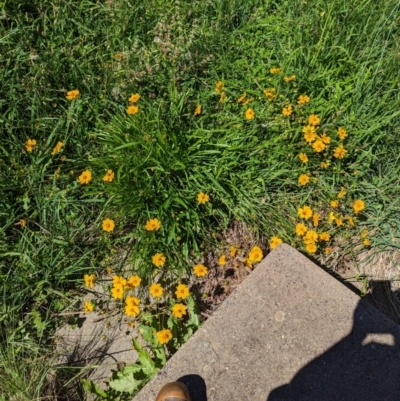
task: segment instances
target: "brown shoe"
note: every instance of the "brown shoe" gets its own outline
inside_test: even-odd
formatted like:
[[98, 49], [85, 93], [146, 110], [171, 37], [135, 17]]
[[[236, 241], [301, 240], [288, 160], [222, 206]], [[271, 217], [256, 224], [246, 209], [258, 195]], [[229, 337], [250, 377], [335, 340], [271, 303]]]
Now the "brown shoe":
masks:
[[188, 389], [183, 383], [177, 382], [168, 383], [162, 387], [157, 396], [156, 401], [191, 401]]

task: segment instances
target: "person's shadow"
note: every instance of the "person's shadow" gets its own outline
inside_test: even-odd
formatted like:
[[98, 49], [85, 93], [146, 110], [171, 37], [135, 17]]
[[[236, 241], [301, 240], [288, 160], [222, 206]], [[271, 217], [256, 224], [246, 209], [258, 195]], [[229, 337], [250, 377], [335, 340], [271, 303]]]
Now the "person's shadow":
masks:
[[[376, 319], [376, 314], [371, 312], [371, 306], [364, 301], [360, 301], [355, 311], [352, 332], [327, 351], [303, 367], [294, 377], [291, 382], [275, 389], [267, 396], [267, 401], [359, 401], [391, 401], [400, 400], [400, 327], [385, 317]], [[378, 291], [380, 287], [387, 286], [387, 282], [374, 282], [372, 286], [373, 291]], [[392, 293], [394, 297], [400, 295]]]

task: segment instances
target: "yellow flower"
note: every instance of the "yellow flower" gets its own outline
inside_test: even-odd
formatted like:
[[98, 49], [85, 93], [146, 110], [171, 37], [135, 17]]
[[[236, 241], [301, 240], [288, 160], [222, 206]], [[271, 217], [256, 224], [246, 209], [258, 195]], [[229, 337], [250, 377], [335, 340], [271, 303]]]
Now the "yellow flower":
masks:
[[245, 113], [245, 118], [249, 120], [254, 119], [255, 115], [255, 113], [253, 109], [252, 108], [248, 108]]
[[161, 297], [163, 293], [163, 289], [161, 285], [157, 283], [153, 283], [149, 288], [149, 291], [152, 297], [155, 298], [159, 298]]
[[370, 240], [367, 238], [366, 237], [363, 241], [363, 243], [365, 246], [369, 246], [370, 244]]
[[304, 137], [306, 141], [306, 142], [310, 143], [316, 139], [317, 137], [315, 130], [315, 127], [311, 126], [312, 125], [307, 125], [302, 128], [302, 132], [304, 133]]
[[200, 115], [202, 110], [202, 107], [199, 103], [196, 107], [195, 111], [194, 112], [194, 116], [199, 115]]
[[313, 230], [312, 230], [307, 231], [307, 232], [303, 238], [303, 240], [305, 244], [309, 244], [314, 243], [318, 241], [318, 236], [317, 232]]
[[105, 182], [113, 182], [114, 178], [114, 171], [110, 170], [107, 170], [107, 172], [102, 179]]
[[316, 140], [312, 146], [315, 152], [322, 152], [326, 147], [322, 140]]
[[219, 259], [218, 261], [219, 265], [224, 266], [226, 263], [226, 256], [224, 255], [222, 255]]
[[112, 279], [113, 279], [113, 286], [120, 286], [124, 287], [126, 285], [127, 281], [124, 277], [116, 275], [114, 275]]
[[102, 225], [102, 229], [107, 232], [112, 232], [114, 230], [115, 226], [115, 224], [113, 220], [108, 218], [104, 220], [103, 219]]
[[344, 149], [343, 145], [339, 145], [334, 151], [334, 156], [339, 159], [343, 159], [347, 152], [348, 151]]
[[304, 163], [306, 163], [304, 164], [308, 163], [308, 158], [306, 154], [304, 153], [300, 153], [299, 155], [299, 159]]
[[273, 74], [280, 74], [282, 73], [282, 69], [280, 68], [274, 67], [270, 69], [270, 73]]
[[124, 292], [124, 290], [123, 285], [119, 284], [114, 284], [113, 288], [111, 290], [112, 297], [115, 299], [122, 299]]
[[77, 90], [72, 90], [67, 92], [66, 97], [67, 100], [72, 100], [78, 97], [80, 94], [79, 90], [75, 89]]
[[296, 75], [291, 75], [293, 76], [286, 76], [284, 77], [284, 81], [288, 83], [289, 82], [294, 81], [296, 79]]
[[365, 204], [363, 200], [359, 199], [358, 199], [354, 202], [353, 207], [355, 214], [357, 214], [365, 209]]
[[348, 192], [346, 192], [344, 187], [343, 186], [338, 194], [338, 198], [340, 199], [343, 198], [346, 194]]
[[220, 96], [219, 103], [223, 103], [226, 98], [226, 93], [224, 92], [222, 92]]
[[137, 103], [141, 97], [141, 95], [137, 93], [136, 94], [132, 94], [129, 98], [129, 102], [132, 103]]
[[326, 247], [325, 250], [325, 255], [328, 256], [329, 254], [333, 252], [333, 248], [331, 247]]
[[159, 230], [161, 226], [160, 221], [156, 218], [154, 218], [147, 221], [145, 226], [145, 230], [150, 231], [155, 231]]
[[138, 305], [131, 303], [125, 305], [125, 315], [132, 317], [136, 317], [140, 312], [140, 309]]
[[139, 286], [141, 282], [141, 278], [139, 276], [135, 275], [136, 276], [131, 276], [126, 282], [125, 289], [130, 289], [135, 288]]
[[344, 140], [348, 135], [347, 136], [347, 132], [343, 127], [339, 127], [337, 133], [340, 139], [340, 140]]
[[201, 192], [197, 195], [197, 200], [199, 204], [204, 204], [208, 202], [209, 200], [209, 195], [205, 193]]
[[330, 206], [333, 208], [338, 208], [339, 206], [339, 202], [337, 200], [334, 200], [330, 201]]
[[254, 100], [254, 97], [250, 97], [252, 98], [247, 98], [244, 102], [243, 100], [243, 105], [246, 105], [250, 103]]
[[320, 121], [320, 117], [319, 119], [318, 115], [313, 114], [311, 115], [310, 115], [308, 120], [309, 124], [315, 126], [319, 125]]
[[335, 220], [336, 225], [339, 227], [343, 225], [343, 221], [342, 217], [337, 217]]
[[171, 332], [169, 329], [165, 329], [158, 332], [157, 333], [157, 337], [158, 341], [162, 344], [165, 344], [169, 342], [173, 337]]
[[365, 229], [361, 232], [360, 236], [361, 234], [361, 238], [364, 238], [368, 236], [368, 231], [369, 230]]
[[300, 105], [307, 103], [310, 101], [310, 97], [306, 95], [300, 95], [297, 101], [297, 104]]
[[329, 162], [321, 162], [321, 168], [327, 169], [329, 166]]
[[215, 92], [218, 94], [222, 92], [224, 88], [224, 83], [220, 81], [218, 82], [217, 83], [215, 87]]
[[308, 253], [313, 254], [317, 251], [317, 245], [314, 243], [310, 243], [306, 245], [306, 249]]
[[353, 218], [350, 216], [346, 216], [346, 217], [348, 221], [350, 226], [352, 227], [356, 226], [355, 225]]
[[322, 241], [329, 241], [330, 239], [330, 234], [327, 232], [323, 232], [319, 235], [319, 239]]
[[152, 263], [157, 267], [163, 267], [165, 263], [166, 259], [166, 257], [161, 253], [156, 253], [152, 258]]
[[53, 156], [61, 151], [61, 149], [64, 144], [60, 141], [58, 141], [51, 154]]
[[84, 306], [84, 312], [86, 313], [90, 312], [94, 310], [94, 305], [89, 301], [85, 301]]
[[324, 132], [321, 136], [320, 138], [323, 142], [325, 144], [330, 144], [331, 140], [331, 138]]
[[298, 181], [299, 184], [304, 186], [304, 185], [308, 184], [310, 180], [308, 175], [307, 174], [303, 174], [299, 176]]
[[28, 152], [32, 152], [33, 148], [36, 146], [37, 142], [35, 139], [28, 139], [25, 143], [25, 147]]
[[313, 225], [314, 227], [318, 227], [320, 218], [320, 215], [318, 213], [314, 213], [313, 216]]
[[271, 250], [272, 249], [273, 249], [277, 247], [278, 245], [282, 243], [282, 239], [276, 236], [273, 236], [270, 240], [269, 242]]
[[178, 318], [182, 318], [184, 314], [185, 316], [186, 314], [187, 308], [184, 304], [180, 303], [176, 303], [172, 308], [172, 313], [174, 317]]
[[307, 226], [302, 223], [298, 223], [296, 226], [296, 234], [299, 236], [303, 236], [307, 231]]
[[78, 178], [79, 183], [82, 184], [87, 184], [92, 180], [92, 176], [91, 171], [87, 170], [86, 170], [81, 173], [81, 174]]
[[277, 96], [273, 93], [277, 90], [274, 88], [268, 88], [263, 91], [268, 100], [272, 100]]
[[243, 102], [245, 99], [247, 95], [246, 94], [245, 92], [243, 95], [238, 98], [237, 103], [239, 103], [239, 104]]
[[23, 228], [25, 227], [27, 223], [25, 219], [20, 219], [19, 222], [20, 226]]
[[86, 287], [93, 288], [94, 286], [94, 280], [96, 276], [93, 274], [90, 275], [86, 274], [84, 276], [84, 284]]
[[248, 259], [244, 259], [243, 263], [248, 267], [251, 268], [253, 267], [252, 262]]
[[139, 109], [138, 106], [134, 105], [130, 105], [126, 110], [127, 114], [129, 115], [133, 115], [137, 113], [138, 113]]
[[328, 219], [330, 223], [331, 222], [332, 222], [336, 220], [336, 218], [334, 214], [334, 212], [330, 212]]
[[234, 246], [231, 246], [230, 249], [230, 255], [231, 257], [235, 257], [237, 253], [238, 249]]
[[253, 263], [262, 261], [263, 255], [261, 248], [257, 246], [253, 246], [253, 247], [249, 253], [248, 258], [249, 261]]
[[290, 116], [292, 113], [292, 106], [290, 105], [288, 106], [283, 108], [282, 111], [282, 115], [286, 116]]
[[207, 275], [208, 271], [207, 267], [202, 264], [198, 264], [194, 266], [193, 270], [194, 274], [198, 277], [202, 277]]
[[176, 289], [175, 293], [177, 298], [180, 299], [185, 299], [190, 295], [189, 290], [189, 289], [186, 285], [182, 284], [179, 284]]
[[309, 206], [305, 206], [301, 208], [298, 208], [298, 213], [299, 217], [306, 219], [307, 219], [311, 218], [313, 214], [312, 210]]

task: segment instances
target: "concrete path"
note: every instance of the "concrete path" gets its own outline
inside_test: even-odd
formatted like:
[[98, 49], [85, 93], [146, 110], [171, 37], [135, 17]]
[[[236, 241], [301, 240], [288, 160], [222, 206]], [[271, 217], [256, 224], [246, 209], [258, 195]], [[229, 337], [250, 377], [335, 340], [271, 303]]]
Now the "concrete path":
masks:
[[400, 400], [400, 327], [290, 246], [284, 244], [277, 247], [237, 289], [175, 355], [169, 361], [162, 371], [135, 397], [134, 401], [153, 401], [162, 385], [170, 381], [180, 380], [188, 385], [193, 401], [227, 401], [238, 400], [261, 401], [287, 401], [360, 400], [389, 401]]

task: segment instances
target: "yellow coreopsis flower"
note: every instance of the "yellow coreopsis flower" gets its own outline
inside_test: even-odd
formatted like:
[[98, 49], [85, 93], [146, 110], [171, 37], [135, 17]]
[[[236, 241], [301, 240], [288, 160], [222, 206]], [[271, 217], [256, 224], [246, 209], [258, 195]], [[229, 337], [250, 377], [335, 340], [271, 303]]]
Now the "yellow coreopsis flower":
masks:
[[113, 220], [108, 218], [104, 220], [103, 219], [102, 225], [102, 229], [107, 232], [112, 232], [114, 230], [115, 226], [115, 224]]
[[300, 105], [308, 103], [310, 101], [310, 97], [306, 95], [300, 95], [297, 101], [297, 104]]
[[32, 152], [32, 150], [33, 150], [37, 143], [38, 142], [34, 139], [28, 139], [25, 143], [25, 147], [28, 152]]
[[325, 250], [325, 255], [328, 256], [329, 254], [333, 252], [333, 248], [331, 247], [326, 247]]
[[114, 285], [111, 289], [111, 293], [113, 298], [116, 299], [122, 299], [124, 292], [124, 287], [120, 284], [116, 284], [118, 285]]
[[94, 305], [89, 301], [85, 301], [84, 306], [84, 312], [86, 313], [90, 312], [94, 310]]
[[343, 146], [344, 145], [339, 145], [334, 151], [334, 157], [338, 158], [339, 159], [343, 159], [347, 152], [346, 148], [345, 150]]
[[206, 204], [209, 200], [209, 195], [205, 193], [201, 192], [197, 195], [197, 200], [199, 204]]
[[313, 216], [313, 225], [314, 227], [318, 227], [320, 218], [320, 215], [318, 213], [314, 213]]
[[328, 232], [324, 232], [319, 235], [319, 239], [322, 241], [326, 241], [326, 242], [330, 240], [330, 234]]
[[296, 75], [292, 75], [290, 76], [286, 76], [284, 77], [284, 81], [288, 83], [289, 82], [294, 81], [296, 79]]
[[276, 95], [273, 93], [277, 90], [274, 88], [268, 88], [263, 91], [268, 100], [270, 100], [270, 101], [274, 99], [275, 99]]
[[92, 179], [92, 175], [91, 171], [87, 170], [86, 170], [81, 173], [81, 174], [78, 178], [79, 183], [83, 185], [86, 184], [88, 184]]
[[255, 113], [253, 109], [252, 108], [248, 108], [245, 113], [245, 116], [247, 120], [251, 120], [254, 119], [255, 115]]
[[183, 315], [186, 315], [187, 308], [184, 304], [180, 303], [176, 303], [172, 308], [172, 313], [174, 317], [179, 318], [179, 319], [183, 317]]
[[290, 116], [291, 115], [293, 110], [291, 105], [287, 105], [289, 106], [283, 108], [282, 111], [282, 115], [286, 116]]
[[202, 264], [198, 264], [194, 266], [193, 270], [194, 274], [198, 277], [203, 277], [207, 275], [208, 271], [207, 267]]
[[363, 200], [359, 199], [358, 199], [354, 202], [353, 207], [355, 214], [357, 214], [365, 209], [365, 202]]
[[149, 288], [149, 291], [152, 297], [155, 298], [159, 298], [161, 297], [163, 293], [163, 289], [161, 285], [157, 283], [153, 283]]
[[324, 144], [330, 144], [331, 140], [331, 138], [324, 132], [320, 137], [320, 138]]
[[71, 101], [72, 100], [78, 97], [80, 94], [79, 90], [75, 89], [75, 90], [68, 91], [66, 95], [66, 99]]
[[327, 169], [329, 166], [329, 162], [321, 162], [321, 168]]
[[130, 289], [135, 288], [139, 286], [141, 282], [141, 278], [139, 276], [135, 275], [136, 276], [131, 276], [127, 281], [125, 287], [127, 288], [125, 289]]
[[161, 344], [165, 344], [169, 342], [173, 337], [173, 336], [170, 330], [169, 329], [165, 329], [158, 332], [157, 333], [157, 339]]
[[307, 174], [303, 174], [301, 175], [300, 175], [298, 179], [298, 183], [303, 186], [309, 183], [310, 179], [308, 175]]
[[94, 288], [94, 281], [96, 276], [94, 275], [96, 274], [90, 274], [92, 275], [85, 274], [84, 277], [84, 284], [85, 286], [90, 288]]
[[304, 153], [300, 153], [299, 155], [299, 159], [304, 163], [306, 163], [304, 164], [308, 163], [308, 156]]
[[310, 243], [306, 245], [306, 249], [308, 253], [313, 254], [317, 251], [317, 245], [314, 243]]
[[19, 224], [23, 229], [26, 225], [26, 220], [25, 219], [21, 219], [19, 222]]
[[114, 173], [112, 170], [108, 169], [106, 173], [103, 177], [102, 180], [105, 182], [112, 182], [114, 179], [115, 174]]
[[243, 102], [245, 99], [247, 95], [245, 92], [244, 94], [239, 97], [237, 101], [238, 104], [239, 102], [239, 104]]
[[199, 103], [196, 107], [195, 111], [194, 112], [194, 116], [200, 115], [202, 110], [202, 107]]
[[183, 284], [179, 284], [176, 288], [175, 294], [178, 299], [186, 299], [190, 294], [189, 289], [187, 286]]
[[340, 139], [340, 140], [344, 140], [348, 135], [347, 136], [347, 132], [343, 127], [339, 127], [337, 133]]
[[296, 233], [298, 236], [302, 236], [306, 234], [308, 229], [307, 229], [306, 225], [302, 223], [298, 223], [297, 225], [296, 223], [296, 230], [295, 228]]
[[160, 221], [156, 218], [154, 218], [147, 221], [145, 226], [145, 230], [150, 231], [156, 231], [160, 229], [161, 225]]
[[222, 92], [224, 88], [224, 83], [220, 81], [218, 82], [217, 83], [215, 87], [215, 92], [218, 94]]
[[305, 244], [309, 244], [314, 243], [318, 241], [318, 236], [317, 232], [313, 230], [312, 230], [307, 231], [307, 232], [303, 238], [303, 240]]
[[313, 214], [312, 209], [308, 206], [304, 206], [299, 208], [298, 209], [298, 213], [299, 217], [306, 219], [307, 219], [311, 218]]
[[326, 146], [323, 142], [322, 140], [316, 140], [313, 144], [312, 146], [315, 152], [319, 153], [325, 150]]
[[234, 246], [231, 246], [230, 249], [230, 255], [231, 257], [235, 257], [237, 253], [238, 249]]
[[278, 245], [282, 243], [282, 239], [277, 236], [274, 236], [270, 239], [269, 244], [271, 249], [273, 249], [277, 247]]
[[116, 286], [120, 286], [124, 287], [126, 285], [127, 281], [124, 277], [116, 275], [114, 275], [112, 279], [113, 281], [113, 285]]
[[219, 257], [218, 263], [219, 265], [224, 266], [226, 263], [226, 257], [227, 256], [223, 255]]
[[50, 154], [53, 156], [61, 151], [61, 149], [64, 144], [60, 141], [59, 140], [53, 149], [52, 153]]
[[311, 116], [310, 114], [308, 121], [310, 125], [315, 126], [319, 125], [320, 121], [320, 119], [318, 115], [312, 114]]
[[253, 263], [259, 262], [262, 260], [263, 256], [263, 254], [261, 248], [257, 246], [253, 246], [253, 247], [249, 253], [248, 258], [249, 261]]
[[127, 114], [129, 115], [133, 115], [137, 113], [138, 113], [139, 109], [138, 106], [134, 105], [130, 105], [126, 110]]
[[161, 253], [156, 253], [152, 258], [152, 263], [157, 267], [163, 267], [165, 263], [166, 259], [166, 257]]
[[134, 94], [132, 94], [129, 98], [129, 102], [132, 103], [137, 103], [141, 97], [142, 96], [138, 93]]
[[347, 193], [345, 189], [345, 188], [342, 187], [339, 193], [338, 192], [338, 197], [339, 199], [343, 198], [346, 194]]
[[337, 208], [339, 207], [339, 203], [338, 200], [334, 200], [330, 201], [330, 206], [333, 208]]
[[270, 73], [273, 74], [280, 74], [282, 73], [282, 69], [281, 68], [273, 67], [274, 68], [270, 68]]

